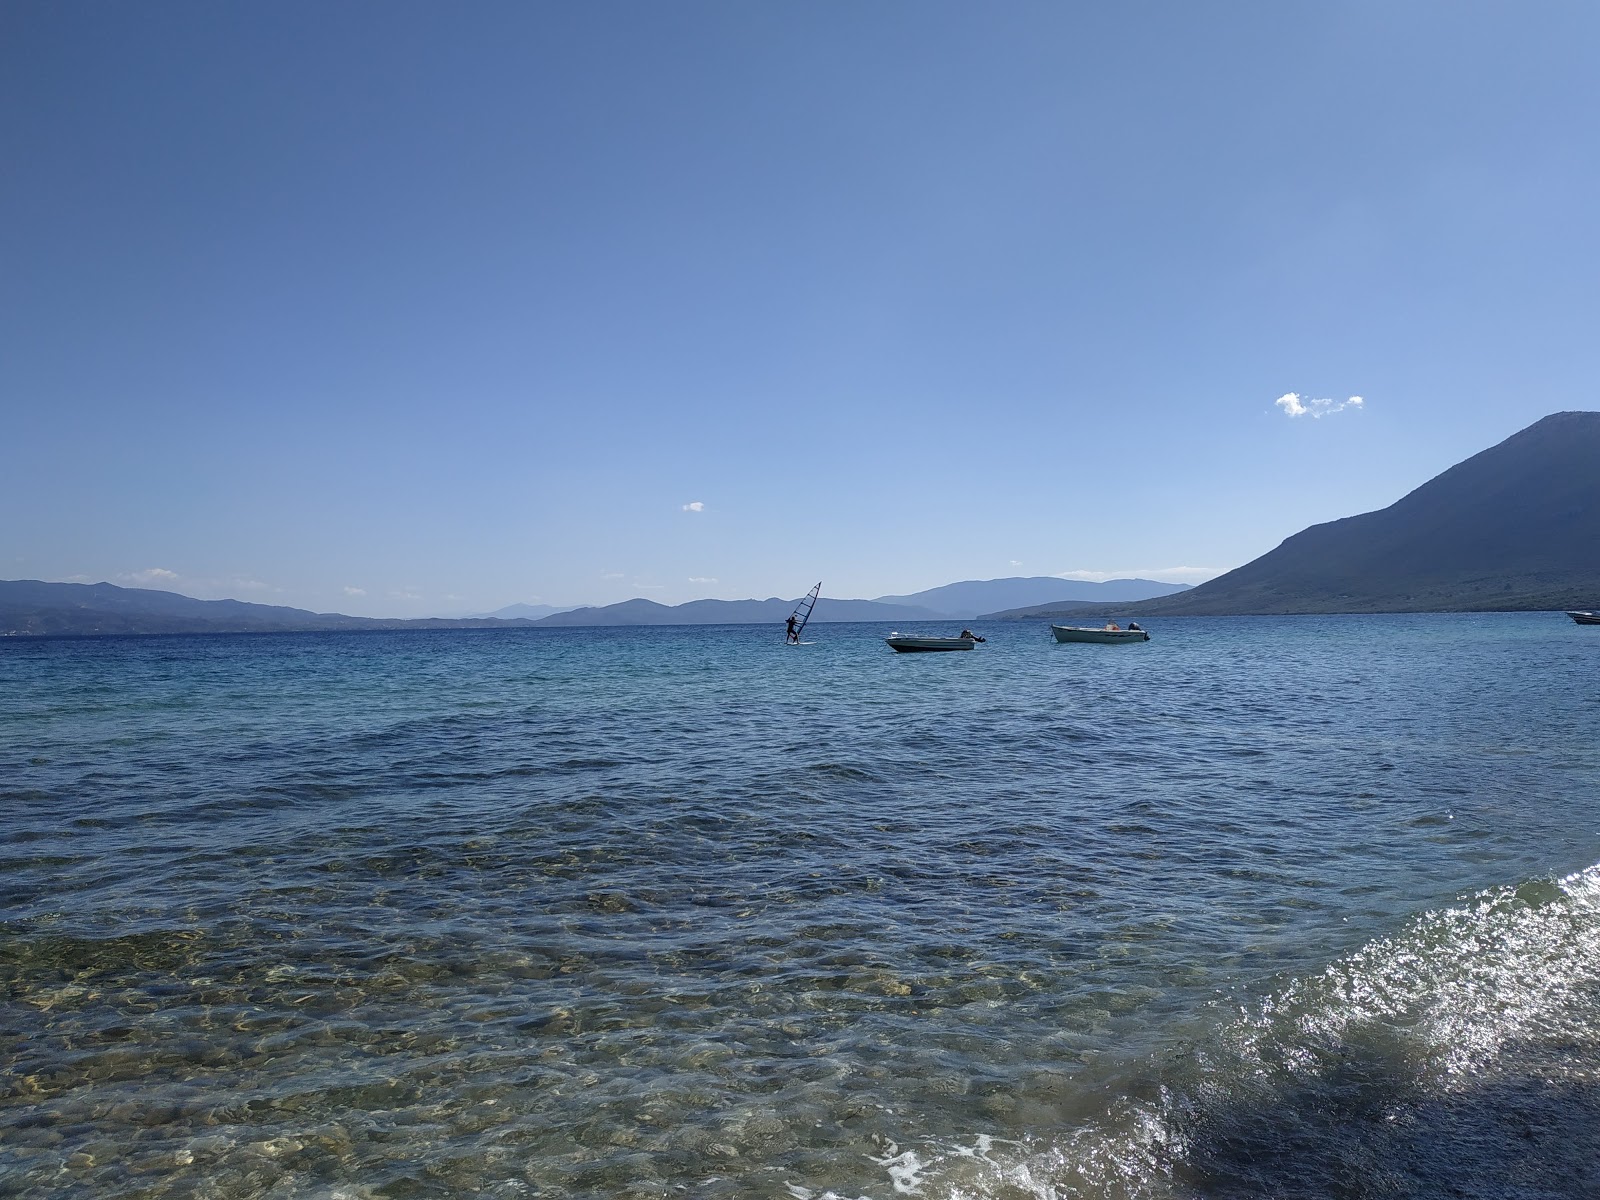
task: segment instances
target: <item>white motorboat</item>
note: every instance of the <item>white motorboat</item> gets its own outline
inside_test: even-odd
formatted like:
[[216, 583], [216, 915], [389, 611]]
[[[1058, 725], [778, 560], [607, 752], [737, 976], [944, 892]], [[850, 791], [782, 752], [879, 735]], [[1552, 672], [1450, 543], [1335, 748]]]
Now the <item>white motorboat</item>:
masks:
[[1078, 627], [1050, 625], [1057, 642], [1119, 643], [1149, 641], [1149, 633], [1133, 623], [1125, 629], [1113, 623], [1100, 627]]
[[915, 635], [908, 635], [892, 632], [885, 640], [896, 652], [914, 652], [972, 650], [983, 638], [965, 632], [959, 636], [948, 637]]

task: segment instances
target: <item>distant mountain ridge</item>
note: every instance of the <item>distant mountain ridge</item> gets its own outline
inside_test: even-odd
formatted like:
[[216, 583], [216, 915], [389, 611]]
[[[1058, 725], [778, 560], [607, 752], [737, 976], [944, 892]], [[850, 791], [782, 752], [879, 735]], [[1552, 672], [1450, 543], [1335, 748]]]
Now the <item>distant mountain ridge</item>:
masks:
[[[540, 619], [487, 617], [458, 619], [430, 618], [408, 620], [358, 617], [233, 600], [201, 600], [166, 591], [122, 587], [108, 583], [86, 584], [21, 580], [0, 582], [0, 636], [47, 635], [59, 636], [439, 628], [505, 628], [763, 623], [781, 625], [799, 601], [777, 598], [737, 601], [701, 600], [671, 607], [641, 598], [612, 605], [555, 611]], [[814, 615], [817, 622], [946, 621], [953, 618], [918, 606], [823, 598]]]
[[1190, 590], [1192, 585], [1167, 583], [1135, 578], [1122, 578], [1097, 582], [1046, 577], [1015, 577], [983, 581], [963, 581], [904, 596], [880, 596], [875, 602], [918, 605], [957, 619], [970, 619], [997, 611], [1028, 606], [1075, 602], [1120, 603], [1167, 596]]
[[1532, 610], [1590, 608], [1600, 604], [1600, 411], [1555, 413], [1437, 475], [1387, 508], [1309, 527], [1255, 560], [1181, 595], [1133, 606], [1127, 611], [1150, 615], [1280, 613]]
[[527, 627], [528, 621], [364, 618], [233, 600], [201, 600], [166, 591], [122, 587], [107, 583], [85, 584], [21, 580], [0, 582], [0, 636], [149, 634], [259, 632], [331, 630]]
[[[148, 634], [447, 628], [499, 628], [769, 623], [781, 626], [799, 599], [699, 600], [671, 606], [640, 598], [609, 605], [550, 611], [538, 619], [499, 615], [535, 611], [547, 606], [513, 605], [488, 616], [458, 619], [430, 618], [408, 620], [358, 617], [234, 600], [201, 600], [166, 591], [122, 587], [107, 583], [90, 584], [0, 580], [0, 636], [44, 635], [73, 636]], [[821, 597], [813, 619], [818, 624], [849, 622], [915, 622], [929, 624], [972, 619], [980, 605], [967, 602], [952, 612], [914, 603]], [[1095, 590], [1105, 585], [1047, 578], [1043, 580], [968, 581], [918, 595], [940, 594], [959, 600], [1013, 594], [1016, 585], [1042, 582], [1051, 590]], [[1162, 594], [1183, 587], [1142, 581], [1113, 581]]]
[[1018, 620], [1041, 619], [1103, 613], [1131, 611], [1136, 606], [1132, 604], [1115, 605], [1107, 602], [1083, 601], [1062, 601], [982, 614], [977, 620]]
[[[1063, 602], [1078, 597], [1109, 602], [1171, 595], [1188, 589], [1189, 585], [1160, 583], [1148, 580], [1124, 579], [1098, 583], [1044, 577], [961, 582], [905, 596], [882, 596], [872, 600], [820, 597], [812, 620], [818, 623], [895, 621], [968, 621], [981, 613], [1010, 604], [1044, 599]], [[638, 598], [607, 606], [579, 608], [539, 620], [541, 626], [697, 624], [782, 622], [794, 608], [798, 600], [773, 597], [765, 600], [698, 600], [670, 607]]]
[[[1385, 509], [1310, 527], [1248, 564], [1195, 588], [1130, 579], [1098, 584], [1045, 577], [956, 583], [905, 596], [819, 601], [815, 621], [945, 621], [1111, 611], [1130, 615], [1446, 611], [1600, 608], [1600, 412], [1562, 412], [1547, 417], [1438, 475]], [[156, 590], [22, 580], [0, 582], [0, 636], [400, 629], [783, 622], [796, 600], [702, 600], [672, 607], [641, 599], [529, 619], [397, 620], [355, 617], [233, 600], [206, 601]]]
[[494, 619], [511, 620], [516, 619], [539, 620], [549, 616], [569, 611], [578, 606], [555, 606], [539, 604], [515, 603], [488, 613], [471, 614], [468, 619]]
[[[763, 600], [700, 600], [672, 606], [637, 598], [607, 606], [579, 608], [536, 621], [537, 626], [640, 626], [647, 625], [784, 623], [799, 601], [774, 597]], [[882, 604], [871, 600], [819, 598], [812, 619], [816, 624], [850, 622], [907, 621], [947, 621], [954, 618], [918, 606]]]

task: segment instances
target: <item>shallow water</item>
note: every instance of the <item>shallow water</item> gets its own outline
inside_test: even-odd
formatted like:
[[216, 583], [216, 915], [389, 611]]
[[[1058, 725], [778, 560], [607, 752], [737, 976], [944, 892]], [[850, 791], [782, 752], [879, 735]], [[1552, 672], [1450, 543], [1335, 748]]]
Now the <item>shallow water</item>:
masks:
[[20, 1196], [380, 1196], [1173, 1197], [1268, 1194], [1574, 1196], [1600, 1193], [1600, 1033], [1600, 637], [1553, 614], [1164, 620], [1144, 645], [1056, 645], [1042, 625], [995, 625], [974, 653], [895, 656], [875, 626], [813, 624], [804, 648], [760, 627], [294, 635], [0, 642], [0, 1058], [0, 1189]]

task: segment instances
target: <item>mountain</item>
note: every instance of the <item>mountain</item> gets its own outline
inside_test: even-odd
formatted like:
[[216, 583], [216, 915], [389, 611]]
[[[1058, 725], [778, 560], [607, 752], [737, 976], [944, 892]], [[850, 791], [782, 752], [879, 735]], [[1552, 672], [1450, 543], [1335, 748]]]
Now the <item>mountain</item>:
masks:
[[553, 606], [542, 604], [515, 603], [489, 613], [472, 614], [470, 619], [499, 619], [503, 620], [522, 619], [535, 621], [553, 615], [570, 611], [576, 606]]
[[1098, 582], [1070, 580], [1046, 576], [959, 582], [908, 595], [877, 597], [876, 603], [916, 605], [958, 619], [968, 619], [1002, 610], [1070, 602], [1119, 603], [1167, 596], [1190, 590], [1191, 585], [1163, 583], [1144, 579], [1116, 579]]
[[0, 582], [0, 636], [205, 633], [328, 630], [527, 627], [528, 621], [423, 619], [399, 620], [353, 617], [228, 599], [207, 601], [160, 590], [125, 588], [107, 583], [83, 584], [21, 580]]
[[1544, 418], [1502, 442], [1446, 470], [1385, 509], [1308, 527], [1254, 561], [1180, 595], [1127, 609], [1139, 615], [1587, 609], [1600, 603], [1600, 412], [1560, 412]]
[[[584, 626], [755, 623], [782, 625], [799, 601], [775, 598], [739, 601], [702, 600], [671, 607], [640, 598], [613, 605], [559, 611], [536, 621], [524, 618], [400, 619], [365, 618], [232, 600], [201, 600], [166, 591], [120, 587], [109, 583], [85, 584], [17, 580], [0, 582], [0, 636], [50, 635], [73, 636], [399, 629], [501, 629], [540, 626]], [[814, 619], [818, 622], [938, 621], [951, 619], [922, 607], [822, 598]]]
[[[1097, 583], [1042, 577], [958, 582], [907, 596], [884, 596], [873, 600], [820, 598], [813, 620], [818, 623], [970, 620], [981, 613], [1010, 604], [1087, 600], [1107, 603], [1167, 596], [1188, 590], [1189, 586], [1133, 579]], [[636, 598], [608, 606], [573, 609], [538, 621], [539, 626], [663, 625], [667, 624], [782, 623], [799, 601], [773, 597], [765, 600], [702, 600], [671, 606]]]
[[[583, 607], [536, 621], [537, 626], [589, 626], [772, 623], [781, 625], [795, 608], [799, 600], [773, 597], [765, 600], [698, 600], [671, 607], [644, 599], [634, 599], [602, 607]], [[812, 620], [817, 623], [951, 620], [949, 616], [925, 608], [856, 599], [839, 600], [823, 597], [818, 600]]]
[[976, 620], [1025, 620], [1141, 610], [1143, 605], [1128, 604], [1118, 605], [1108, 602], [1080, 601], [1064, 601], [981, 614]]

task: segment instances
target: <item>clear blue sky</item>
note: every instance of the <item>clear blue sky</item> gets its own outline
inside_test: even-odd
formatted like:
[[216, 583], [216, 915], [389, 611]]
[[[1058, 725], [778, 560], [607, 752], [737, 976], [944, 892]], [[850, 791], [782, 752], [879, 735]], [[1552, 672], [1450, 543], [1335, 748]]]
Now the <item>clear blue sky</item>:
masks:
[[112, 582], [374, 615], [476, 612], [519, 601], [563, 604], [800, 594], [820, 577], [833, 597], [903, 593], [966, 578], [1073, 573], [1197, 580], [1249, 561], [1306, 525], [1385, 506], [1436, 473], [1555, 410], [1595, 407], [1600, 5], [1589, 3], [725, 3], [12, 3], [0, 8], [0, 576]]

